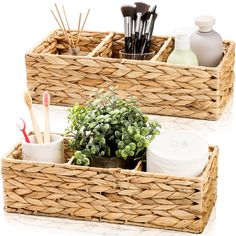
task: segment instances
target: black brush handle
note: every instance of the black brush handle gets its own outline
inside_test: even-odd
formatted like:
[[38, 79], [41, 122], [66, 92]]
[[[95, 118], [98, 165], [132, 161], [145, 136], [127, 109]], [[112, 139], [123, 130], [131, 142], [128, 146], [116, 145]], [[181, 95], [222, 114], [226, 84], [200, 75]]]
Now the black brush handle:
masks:
[[135, 32], [134, 39], [133, 48], [133, 52], [134, 54], [138, 53], [138, 46], [139, 36], [139, 32]]
[[131, 52], [132, 48], [132, 38], [130, 37], [125, 37], [125, 53], [131, 53], [132, 51]]
[[151, 45], [151, 40], [147, 40], [149, 41], [146, 41], [145, 46], [144, 53], [149, 53], [149, 52]]
[[143, 38], [143, 42], [141, 50], [141, 54], [144, 54], [146, 51], [147, 44], [149, 40], [148, 34], [145, 34]]
[[131, 17], [124, 17], [124, 27], [125, 43], [125, 53], [131, 53], [132, 41], [132, 26], [133, 22]]

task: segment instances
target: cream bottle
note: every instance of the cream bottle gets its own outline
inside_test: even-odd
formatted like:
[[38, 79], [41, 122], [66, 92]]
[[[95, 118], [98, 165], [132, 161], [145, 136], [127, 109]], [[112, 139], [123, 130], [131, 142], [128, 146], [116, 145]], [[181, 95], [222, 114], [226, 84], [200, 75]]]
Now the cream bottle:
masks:
[[167, 63], [177, 64], [186, 65], [192, 65], [196, 66], [198, 65], [198, 61], [196, 56], [193, 52], [190, 47], [190, 40], [188, 34], [183, 32], [182, 34], [181, 32], [176, 34], [175, 43], [175, 47], [171, 54], [169, 56], [167, 60]]
[[190, 38], [191, 48], [197, 56], [198, 60], [200, 66], [212, 67], [216, 67], [220, 62], [223, 56], [223, 41], [221, 37], [218, 33], [213, 30], [213, 26], [215, 23], [215, 18], [212, 16], [200, 16], [195, 18], [195, 25], [199, 27], [197, 31], [192, 34]]

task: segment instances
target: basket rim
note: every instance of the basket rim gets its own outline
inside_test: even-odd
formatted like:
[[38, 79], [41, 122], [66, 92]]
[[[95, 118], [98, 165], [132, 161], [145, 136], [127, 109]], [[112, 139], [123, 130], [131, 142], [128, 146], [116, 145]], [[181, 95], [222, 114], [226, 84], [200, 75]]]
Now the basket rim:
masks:
[[[25, 160], [20, 160], [9, 158], [9, 157], [21, 144], [21, 142], [17, 142], [1, 159], [2, 159], [2, 163], [5, 162], [16, 164], [35, 165], [52, 167], [59, 168], [64, 168], [72, 170], [90, 171], [97, 171], [101, 173], [117, 173], [126, 174], [143, 177], [158, 178], [168, 178], [172, 179], [181, 180], [185, 179], [187, 181], [191, 181], [199, 183], [203, 183], [204, 180], [212, 164], [214, 158], [218, 156], [219, 152], [219, 147], [215, 145], [209, 145], [209, 157], [208, 162], [204, 169], [200, 175], [195, 177], [187, 176], [179, 176], [163, 174], [160, 173], [148, 172], [118, 168], [104, 168], [98, 167], [84, 166], [72, 165], [67, 163], [57, 163], [41, 162]], [[63, 139], [68, 139], [70, 138], [64, 136]]]
[[[25, 56], [41, 57], [49, 56], [64, 59], [72, 59], [79, 60], [83, 59], [90, 60], [95, 60], [107, 62], [111, 62], [115, 63], [118, 62], [122, 64], [129, 64], [148, 65], [152, 64], [154, 66], [164, 66], [173, 68], [186, 69], [200, 70], [209, 71], [213, 71], [218, 72], [222, 66], [223, 66], [224, 62], [232, 50], [234, 50], [235, 44], [235, 42], [231, 40], [223, 40], [223, 43], [228, 44], [229, 44], [229, 48], [226, 54], [224, 54], [223, 58], [220, 63], [217, 67], [193, 66], [189, 66], [183, 65], [173, 64], [165, 62], [146, 60], [123, 59], [117, 58], [105, 58], [96, 56], [94, 57], [83, 56], [65, 55], [61, 55], [45, 53], [37, 53], [33, 52], [34, 50], [49, 38], [49, 37], [58, 32], [62, 30], [59, 29], [54, 29], [47, 34], [47, 36], [33, 47], [25, 53]], [[118, 34], [119, 35], [123, 35], [123, 33], [116, 32], [114, 31], [105, 32], [101, 31], [85, 31], [82, 33], [98, 33], [103, 34], [101, 33], [108, 34], [114, 32], [115, 36], [114, 37]], [[164, 39], [168, 40], [168, 38], [174, 39], [175, 37], [171, 35], [165, 35], [167, 36], [159, 35], [152, 35], [155, 37]], [[72, 30], [73, 33], [76, 30]]]

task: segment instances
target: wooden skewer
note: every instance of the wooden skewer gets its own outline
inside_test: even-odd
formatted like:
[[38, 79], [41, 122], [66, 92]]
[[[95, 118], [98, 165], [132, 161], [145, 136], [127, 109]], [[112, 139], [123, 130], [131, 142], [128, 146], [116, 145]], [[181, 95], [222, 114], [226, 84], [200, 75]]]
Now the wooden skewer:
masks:
[[82, 15], [80, 12], [78, 25], [77, 34], [76, 47], [78, 47], [78, 42], [80, 30], [80, 27]]
[[83, 30], [89, 14], [90, 13], [90, 9], [88, 9], [87, 13], [82, 26], [77, 40], [79, 42], [81, 34], [81, 33]]
[[74, 43], [72, 34], [69, 24], [66, 13], [64, 6], [63, 4], [62, 7], [64, 15], [68, 29], [70, 33], [71, 40], [73, 48], [75, 48], [75, 44]]
[[54, 12], [51, 10], [51, 12], [55, 19], [57, 23], [65, 37], [69, 44], [70, 46], [70, 42], [68, 36], [64, 31], [61, 25]]
[[[67, 35], [68, 41], [70, 41], [70, 40], [68, 35], [63, 21], [58, 8], [56, 3], [55, 2], [55, 7], [56, 9], [61, 22], [61, 23], [66, 35]], [[72, 45], [73, 44], [69, 43], [70, 47], [72, 47]]]

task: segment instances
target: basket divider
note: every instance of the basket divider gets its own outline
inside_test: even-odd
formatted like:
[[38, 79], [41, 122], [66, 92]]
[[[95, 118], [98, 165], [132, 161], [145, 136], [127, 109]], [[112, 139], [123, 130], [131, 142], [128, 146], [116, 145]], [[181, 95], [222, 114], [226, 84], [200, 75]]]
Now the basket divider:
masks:
[[76, 157], [72, 156], [67, 163], [69, 165], [71, 165], [73, 162], [75, 158]]
[[165, 42], [161, 47], [159, 51], [157, 53], [151, 60], [152, 61], [158, 61], [158, 60], [160, 56], [166, 49], [169, 45], [172, 39], [172, 36], [169, 36], [167, 40]]
[[86, 56], [90, 57], [93, 57], [97, 55], [99, 51], [103, 48], [106, 43], [107, 43], [114, 37], [115, 33], [113, 32], [110, 33], [103, 39], [101, 43], [97, 45], [98, 46], [94, 48], [92, 52], [91, 52]]
[[142, 169], [142, 161], [140, 160], [137, 164], [135, 168], [134, 167], [134, 171], [141, 171]]

